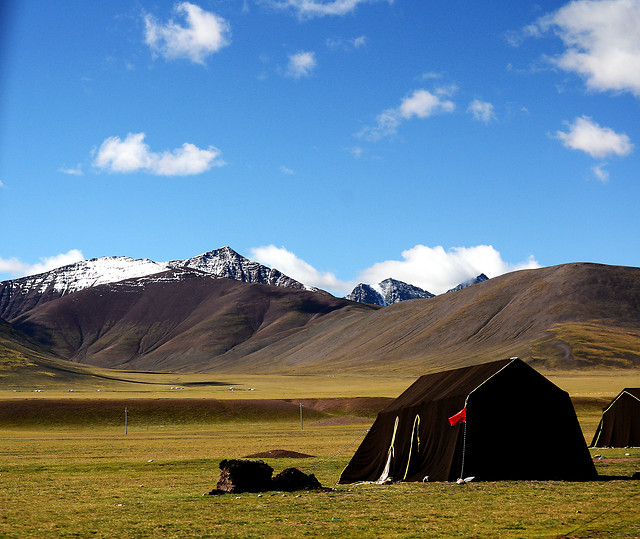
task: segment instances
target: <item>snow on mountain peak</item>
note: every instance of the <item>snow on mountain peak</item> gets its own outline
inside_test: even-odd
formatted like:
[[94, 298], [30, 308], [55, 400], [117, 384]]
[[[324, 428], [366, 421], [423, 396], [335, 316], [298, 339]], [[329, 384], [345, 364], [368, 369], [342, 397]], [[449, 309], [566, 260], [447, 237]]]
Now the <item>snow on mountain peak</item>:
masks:
[[275, 268], [271, 268], [250, 260], [239, 254], [229, 247], [225, 247], [204, 253], [186, 260], [177, 260], [168, 262], [167, 265], [172, 268], [183, 267], [196, 269], [220, 278], [228, 278], [251, 283], [259, 283], [303, 290], [317, 290], [308, 287], [301, 283], [285, 275]]
[[90, 287], [161, 272], [167, 269], [166, 264], [160, 264], [147, 259], [134, 259], [122, 256], [117, 257], [109, 256], [80, 261], [43, 273], [14, 280], [21, 282], [23, 290], [32, 290], [42, 293], [52, 290], [61, 294], [69, 294]]
[[227, 278], [252, 283], [258, 283], [303, 290], [315, 290], [285, 275], [276, 269], [261, 265], [242, 256], [229, 247], [225, 246], [185, 260], [177, 260], [159, 263], [148, 259], [135, 259], [124, 256], [109, 256], [80, 261], [43, 273], [4, 282], [15, 292], [24, 295], [28, 293], [65, 295], [98, 285], [113, 283], [125, 280], [150, 276], [173, 269], [193, 269], [216, 278]]

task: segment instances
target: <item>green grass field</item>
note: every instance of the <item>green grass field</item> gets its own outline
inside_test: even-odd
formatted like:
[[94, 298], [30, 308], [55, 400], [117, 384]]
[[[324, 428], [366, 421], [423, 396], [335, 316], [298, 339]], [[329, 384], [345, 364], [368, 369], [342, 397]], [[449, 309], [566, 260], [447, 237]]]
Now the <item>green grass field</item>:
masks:
[[[3, 413], [0, 420], [0, 537], [432, 537], [637, 537], [640, 533], [640, 481], [629, 479], [640, 467], [640, 449], [616, 449], [592, 451], [605, 457], [595, 462], [600, 475], [621, 478], [582, 483], [531, 481], [471, 483], [464, 485], [445, 483], [377, 485], [335, 485], [372, 419], [371, 411], [365, 408], [306, 410], [303, 431], [296, 410], [260, 413], [241, 403], [228, 403], [232, 417], [212, 412], [202, 404], [205, 399], [287, 399], [398, 396], [414, 379], [310, 377], [230, 377], [217, 386], [212, 380], [185, 375], [168, 380], [161, 375], [135, 375], [134, 379], [97, 390], [96, 386], [65, 388], [52, 383], [37, 394], [28, 388], [0, 390]], [[306, 459], [264, 459], [278, 472], [291, 465], [315, 474], [324, 486], [336, 488], [329, 492], [204, 495], [217, 485], [219, 460], [280, 448], [314, 456]], [[639, 374], [619, 371], [584, 375], [556, 373], [549, 378], [572, 394], [585, 436], [589, 442], [599, 418], [601, 405], [625, 386], [640, 385]], [[553, 458], [553, 447], [540, 447], [540, 458]], [[29, 406], [40, 406], [41, 414], [29, 415]], [[129, 407], [127, 433], [124, 429], [124, 408]], [[11, 410], [28, 410], [18, 417]]]

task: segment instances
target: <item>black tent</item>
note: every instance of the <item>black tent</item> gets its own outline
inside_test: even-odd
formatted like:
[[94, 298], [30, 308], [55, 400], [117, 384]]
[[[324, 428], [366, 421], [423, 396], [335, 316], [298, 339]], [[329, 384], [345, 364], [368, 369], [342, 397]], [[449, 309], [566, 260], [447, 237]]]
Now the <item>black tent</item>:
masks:
[[472, 477], [477, 480], [536, 479], [593, 480], [597, 475], [569, 395], [518, 358], [503, 360], [422, 376], [392, 403], [381, 412], [341, 476], [339, 483], [399, 481], [444, 481]]
[[605, 408], [591, 445], [593, 447], [640, 447], [640, 388], [626, 388]]

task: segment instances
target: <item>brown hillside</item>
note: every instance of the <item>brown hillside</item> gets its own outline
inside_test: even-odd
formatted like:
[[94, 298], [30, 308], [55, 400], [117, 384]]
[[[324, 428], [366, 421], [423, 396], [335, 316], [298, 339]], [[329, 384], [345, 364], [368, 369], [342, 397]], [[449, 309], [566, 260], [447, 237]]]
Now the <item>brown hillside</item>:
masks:
[[248, 284], [227, 279], [213, 279], [194, 273], [177, 278], [173, 273], [92, 288], [35, 306], [13, 324], [59, 355], [74, 361], [100, 366], [144, 370], [243, 373], [277, 373], [294, 374], [340, 372], [422, 374], [516, 355], [531, 363], [553, 368], [576, 368], [608, 366], [627, 368], [640, 366], [640, 269], [592, 264], [571, 264], [510, 273], [450, 294], [377, 308], [310, 292]]
[[640, 366], [640, 269], [589, 264], [569, 264], [554, 267], [510, 273], [453, 293], [430, 299], [402, 302], [356, 318], [346, 319], [337, 313], [287, 338], [244, 358], [236, 357], [234, 363], [222, 365], [224, 369], [241, 369], [251, 364], [253, 369], [279, 369], [294, 372], [321, 372], [333, 369], [366, 371], [397, 370], [419, 374], [444, 367], [456, 367], [516, 355], [532, 363], [549, 367], [571, 368], [604, 365], [623, 367]]
[[58, 358], [43, 346], [0, 319], [0, 388], [6, 389], [13, 388], [23, 389], [27, 387], [36, 388], [44, 384], [48, 384], [53, 380], [65, 383], [90, 383], [103, 382], [110, 378], [109, 373], [102, 374], [96, 373], [95, 369], [80, 365]]
[[160, 275], [86, 289], [37, 306], [15, 321], [13, 325], [69, 360], [103, 367], [170, 371], [206, 369], [220, 356], [238, 346], [254, 351], [286, 337], [315, 319], [337, 310], [363, 312], [372, 311], [372, 307], [356, 304], [327, 295], [203, 276], [197, 272], [174, 270]]

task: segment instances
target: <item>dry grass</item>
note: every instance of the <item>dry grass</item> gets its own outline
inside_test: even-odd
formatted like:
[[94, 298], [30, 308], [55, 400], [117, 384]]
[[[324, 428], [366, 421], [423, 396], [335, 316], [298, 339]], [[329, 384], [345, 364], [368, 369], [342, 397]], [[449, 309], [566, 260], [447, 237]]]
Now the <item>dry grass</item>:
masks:
[[[362, 423], [322, 422], [308, 420], [301, 431], [298, 413], [256, 415], [246, 403], [260, 404], [260, 399], [332, 398], [350, 396], [397, 396], [414, 378], [318, 376], [232, 376], [223, 382], [234, 383], [240, 390], [230, 392], [228, 385], [214, 385], [215, 379], [202, 375], [126, 374], [129, 378], [99, 392], [92, 386], [77, 386], [73, 394], [53, 383], [41, 393], [0, 390], [8, 411], [26, 401], [35, 407], [57, 401], [73, 414], [43, 423], [0, 423], [0, 537], [443, 537], [633, 537], [640, 528], [640, 482], [628, 479], [640, 468], [640, 449], [597, 451], [609, 458], [595, 461], [600, 474], [628, 478], [584, 483], [519, 481], [458, 485], [450, 483], [340, 486], [328, 493], [202, 496], [217, 484], [218, 461], [281, 448], [314, 456], [308, 459], [267, 459], [276, 472], [290, 466], [313, 472], [324, 486], [334, 486], [368, 426]], [[625, 386], [640, 385], [640, 373], [615, 371], [582, 373], [545, 372], [555, 383], [571, 392], [587, 441], [593, 434], [603, 404]], [[236, 413], [232, 420], [209, 414], [204, 398], [223, 399]], [[117, 412], [113, 423], [100, 423], [93, 419], [77, 421], [78, 411], [107, 410], [111, 405]], [[317, 417], [337, 417], [355, 412], [337, 407], [318, 411]], [[122, 406], [129, 404], [132, 411], [126, 436]], [[553, 458], [553, 447], [540, 447], [540, 458]]]
[[[277, 422], [215, 424], [205, 428], [176, 428], [136, 431], [127, 435], [114, 429], [76, 432], [63, 429], [3, 432], [1, 444], [0, 536], [9, 538], [38, 537], [449, 537], [453, 536], [500, 537], [572, 536], [587, 537], [630, 537], [639, 527], [640, 481], [618, 480], [578, 483], [521, 481], [459, 485], [449, 483], [341, 486], [329, 493], [304, 492], [284, 495], [280, 493], [202, 496], [216, 485], [219, 460], [282, 447], [316, 456], [308, 460], [280, 459], [267, 460], [277, 473], [289, 465], [312, 471], [325, 486], [333, 486], [358, 443], [329, 461], [325, 460], [363, 433], [363, 426], [313, 427], [300, 431], [297, 424]], [[598, 461], [598, 469], [610, 475], [628, 475], [639, 467], [640, 450], [630, 450], [634, 453], [621, 462]], [[541, 449], [545, 458], [553, 458], [553, 448]], [[625, 456], [622, 452], [609, 451], [610, 456]]]

